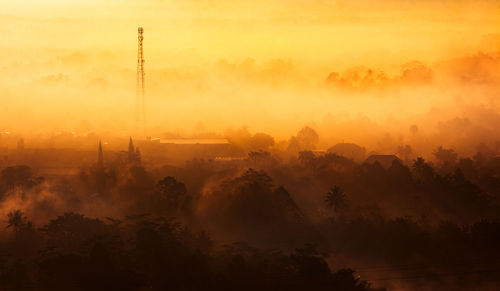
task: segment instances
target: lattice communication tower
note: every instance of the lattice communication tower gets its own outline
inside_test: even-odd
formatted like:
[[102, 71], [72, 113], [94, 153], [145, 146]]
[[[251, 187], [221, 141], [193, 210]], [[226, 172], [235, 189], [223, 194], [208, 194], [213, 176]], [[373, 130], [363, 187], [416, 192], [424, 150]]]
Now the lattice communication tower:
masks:
[[141, 26], [138, 29], [138, 48], [137, 67], [137, 71], [136, 94], [136, 122], [142, 122], [145, 130], [146, 124], [146, 116], [145, 95], [145, 79], [144, 64], [145, 62], [143, 52], [143, 41], [144, 37], [143, 36], [144, 30]]

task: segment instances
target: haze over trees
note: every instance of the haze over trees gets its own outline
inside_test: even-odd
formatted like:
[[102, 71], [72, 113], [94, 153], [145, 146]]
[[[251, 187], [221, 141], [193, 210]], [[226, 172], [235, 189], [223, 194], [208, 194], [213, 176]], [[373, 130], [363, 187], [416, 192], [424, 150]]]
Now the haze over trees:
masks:
[[0, 206], [4, 211], [5, 228], [2, 232], [0, 248], [5, 255], [0, 267], [0, 284], [9, 288], [34, 288], [42, 290], [108, 289], [139, 290], [147, 287], [154, 290], [258, 289], [273, 290], [368, 290], [401, 288], [410, 289], [451, 287], [455, 290], [492, 288], [499, 259], [494, 255], [500, 239], [499, 172], [498, 160], [487, 146], [481, 144], [473, 157], [459, 155], [453, 148], [438, 147], [433, 151], [434, 161], [424, 159], [408, 145], [394, 148], [395, 155], [366, 154], [367, 150], [357, 144], [340, 143], [325, 151], [314, 150], [320, 135], [306, 126], [288, 141], [290, 146], [273, 145], [267, 135], [242, 133], [238, 151], [247, 152], [247, 158], [231, 160], [193, 159], [180, 166], [148, 162], [148, 156], [137, 159], [135, 147], [115, 154], [98, 147], [94, 165], [80, 168], [80, 173], [40, 177], [28, 165], [7, 166], [0, 171]]
[[500, 55], [500, 8], [498, 0], [401, 1], [331, 0], [237, 0], [43, 1], [1, 1], [0, 84], [0, 290], [180, 290], [287, 290], [363, 291], [500, 290]]

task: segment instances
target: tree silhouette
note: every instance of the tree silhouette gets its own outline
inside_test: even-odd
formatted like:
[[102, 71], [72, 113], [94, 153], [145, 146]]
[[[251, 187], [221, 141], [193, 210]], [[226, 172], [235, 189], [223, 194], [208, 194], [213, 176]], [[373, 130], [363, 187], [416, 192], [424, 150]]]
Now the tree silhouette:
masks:
[[440, 146], [435, 150], [433, 151], [433, 155], [440, 161], [443, 167], [448, 167], [455, 164], [457, 160], [458, 154], [452, 149], [445, 149], [441, 146]]
[[326, 203], [328, 207], [333, 209], [336, 214], [339, 211], [347, 208], [347, 201], [345, 192], [339, 187], [338, 186], [334, 186], [326, 195], [325, 199], [325, 203]]
[[435, 173], [434, 170], [431, 165], [428, 164], [422, 157], [418, 157], [414, 162], [412, 167], [416, 176], [417, 180], [424, 183], [428, 183], [432, 182], [435, 177]]
[[187, 194], [187, 190], [183, 182], [178, 182], [174, 177], [169, 176], [164, 178], [158, 182], [156, 187], [157, 191], [156, 192], [158, 197], [160, 201], [157, 202], [164, 204], [161, 208], [163, 208], [166, 210], [177, 210], [187, 205], [184, 205], [189, 202], [190, 198]]
[[313, 152], [309, 150], [305, 150], [307, 151], [300, 151], [299, 153], [298, 160], [301, 165], [305, 167], [312, 167], [314, 163], [313, 162], [315, 158], [315, 156]]
[[325, 259], [326, 255], [317, 250], [316, 246], [311, 244], [307, 244], [302, 248], [297, 248], [290, 256], [292, 263], [295, 267], [297, 273], [304, 276], [311, 277], [317, 277], [326, 276], [332, 274]]
[[8, 214], [8, 223], [7, 228], [13, 227], [14, 231], [16, 234], [18, 233], [28, 225], [27, 219], [24, 215], [24, 213], [20, 210], [16, 210], [9, 213]]
[[258, 151], [249, 152], [248, 154], [251, 165], [257, 167], [271, 167], [276, 164], [277, 164], [277, 161], [269, 152], [260, 150]]
[[319, 136], [315, 130], [307, 126], [303, 128], [297, 133], [297, 134], [296, 138], [301, 148], [307, 150], [315, 149], [316, 146], [319, 141]]
[[87, 241], [90, 239], [101, 236], [108, 231], [108, 225], [98, 219], [94, 219], [88, 218], [83, 215], [78, 213], [70, 212], [57, 217], [41, 228], [39, 229], [45, 233], [49, 245], [56, 248], [58, 251], [68, 253], [73, 252], [82, 246]]
[[44, 180], [40, 177], [33, 177], [33, 173], [31, 168], [27, 166], [23, 165], [18, 165], [5, 168], [0, 172], [0, 196], [4, 194], [8, 191], [18, 187], [25, 189], [28, 189], [39, 184]]
[[263, 133], [257, 133], [250, 138], [248, 139], [247, 146], [251, 151], [267, 150], [276, 143], [273, 137], [267, 134]]

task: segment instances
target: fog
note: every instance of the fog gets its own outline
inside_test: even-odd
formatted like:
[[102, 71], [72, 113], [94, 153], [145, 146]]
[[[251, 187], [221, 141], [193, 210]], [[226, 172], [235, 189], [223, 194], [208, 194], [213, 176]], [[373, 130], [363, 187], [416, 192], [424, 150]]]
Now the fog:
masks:
[[[495, 254], [500, 238], [500, 103], [500, 7], [497, 0], [329, 1], [116, 0], [28, 1], [3, 2], [0, 14], [0, 74], [0, 263], [0, 287], [48, 290], [353, 290], [496, 290], [499, 260]], [[144, 27], [146, 121], [135, 120], [136, 99], [137, 27]]]
[[[409, 125], [417, 124], [424, 133], [435, 133], [439, 123], [455, 118], [471, 118], [482, 107], [497, 113], [495, 97], [499, 75], [498, 55], [499, 37], [495, 28], [500, 20], [496, 1], [387, 1], [377, 4], [360, 1], [323, 1], [319, 2], [291, 1], [284, 5], [276, 1], [240, 1], [230, 4], [219, 1], [109, 1], [105, 4], [94, 1], [54, 1], [47, 3], [25, 1], [6, 3], [0, 21], [5, 41], [1, 44], [3, 104], [0, 115], [2, 131], [21, 132], [24, 136], [64, 131], [86, 134], [90, 132], [110, 132], [120, 134], [141, 133], [134, 119], [137, 25], [145, 28], [147, 135], [160, 136], [165, 132], [178, 132], [184, 135], [191, 135], [201, 130], [223, 134], [225, 130], [245, 126], [254, 131], [267, 132], [281, 139], [286, 139], [304, 125], [310, 125], [341, 140], [362, 141], [362, 120], [368, 120], [381, 131], [406, 136]], [[332, 120], [349, 123], [344, 132], [334, 132], [328, 127]]]

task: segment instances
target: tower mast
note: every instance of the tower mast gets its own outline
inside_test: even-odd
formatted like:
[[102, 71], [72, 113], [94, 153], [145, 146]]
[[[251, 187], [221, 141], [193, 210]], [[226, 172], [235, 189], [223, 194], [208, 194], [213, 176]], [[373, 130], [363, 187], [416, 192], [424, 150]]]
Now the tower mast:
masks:
[[144, 64], [145, 62], [143, 52], [143, 38], [144, 40], [143, 34], [144, 30], [141, 26], [138, 29], [138, 46], [137, 69], [136, 95], [136, 122], [143, 122], [144, 132], [146, 129], [146, 116], [145, 95], [145, 79]]

